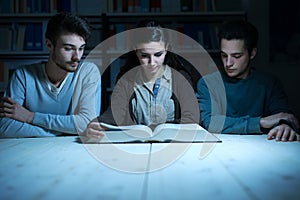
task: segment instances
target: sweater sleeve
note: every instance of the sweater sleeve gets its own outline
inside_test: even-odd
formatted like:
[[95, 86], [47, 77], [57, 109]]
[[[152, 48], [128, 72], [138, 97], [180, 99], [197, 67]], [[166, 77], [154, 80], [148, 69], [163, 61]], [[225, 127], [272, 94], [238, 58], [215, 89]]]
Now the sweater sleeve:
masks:
[[173, 91], [177, 99], [180, 106], [180, 123], [184, 124], [187, 123], [195, 123], [199, 124], [200, 120], [200, 116], [199, 109], [197, 102], [197, 97], [196, 99], [195, 91], [189, 79], [187, 78], [179, 72], [175, 70], [172, 70], [173, 78], [172, 76], [173, 88], [174, 86]]
[[[0, 137], [39, 137], [56, 136], [54, 135], [58, 133], [57, 132], [48, 130], [40, 127], [25, 123], [20, 122], [16, 120], [9, 118], [0, 118]], [[25, 83], [24, 81], [25, 79], [23, 70], [17, 69], [13, 74], [11, 78], [14, 81], [10, 81], [6, 91], [5, 92], [4, 96], [9, 96], [13, 98], [18, 104], [23, 105], [25, 100]]]
[[289, 107], [288, 103], [288, 99], [283, 87], [283, 86], [279, 79], [274, 77], [270, 77], [270, 79], [268, 79], [267, 90], [268, 93], [266, 102], [268, 106], [265, 115], [271, 115], [276, 114], [281, 112], [292, 113], [291, 109]]
[[221, 133], [236, 133], [240, 134], [255, 133], [261, 133], [259, 121], [260, 121], [260, 117], [240, 116], [242, 117], [230, 117], [226, 116], [226, 105], [227, 107], [226, 98], [226, 94], [223, 82], [222, 81], [220, 76], [219, 78], [215, 75], [210, 76], [206, 79], [203, 78], [198, 81], [197, 88], [197, 96], [201, 117], [201, 125], [211, 132]]
[[131, 125], [136, 124], [133, 119], [131, 113], [132, 115], [131, 104], [131, 99], [134, 95], [134, 86], [132, 77], [134, 77], [135, 73], [134, 74], [135, 70], [133, 70], [121, 77], [116, 84], [113, 90], [113, 92], [111, 96], [111, 100], [110, 105], [104, 114], [100, 116], [100, 121], [101, 121], [112, 124], [119, 125]]
[[101, 80], [100, 73], [97, 68], [97, 66], [91, 63], [85, 63], [78, 72], [78, 77], [73, 81], [76, 81], [73, 92], [72, 96], [71, 115], [57, 115], [49, 113], [44, 113], [36, 112], [34, 117], [33, 124], [46, 129], [56, 131], [63, 133], [75, 134], [82, 133], [86, 128], [89, 122], [91, 121], [100, 114], [101, 100]]
[[3, 118], [1, 119], [0, 120], [0, 137], [5, 138], [14, 137], [12, 138], [21, 137], [47, 137], [54, 136], [60, 134], [60, 133], [53, 131], [48, 130], [40, 127], [25, 123], [20, 122], [9, 118]]

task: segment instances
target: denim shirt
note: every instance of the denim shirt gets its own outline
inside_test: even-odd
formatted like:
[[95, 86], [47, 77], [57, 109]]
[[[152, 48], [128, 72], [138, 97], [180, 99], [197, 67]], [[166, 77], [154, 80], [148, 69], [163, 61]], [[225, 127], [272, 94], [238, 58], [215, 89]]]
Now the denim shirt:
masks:
[[133, 98], [131, 102], [132, 110], [132, 115], [134, 120], [137, 124], [152, 125], [163, 123], [174, 120], [174, 113], [175, 109], [174, 102], [172, 98], [172, 77], [171, 70], [169, 66], [165, 66], [164, 72], [161, 77], [158, 78], [160, 83], [159, 84], [158, 92], [156, 96], [154, 95], [152, 86], [144, 81], [141, 70], [137, 72], [135, 82], [134, 84], [135, 98]]

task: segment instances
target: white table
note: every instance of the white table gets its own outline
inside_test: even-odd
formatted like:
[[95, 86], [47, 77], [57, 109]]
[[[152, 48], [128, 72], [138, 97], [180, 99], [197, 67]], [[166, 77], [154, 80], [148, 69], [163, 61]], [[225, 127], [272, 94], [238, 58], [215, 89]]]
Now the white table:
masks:
[[[115, 148], [142, 156], [137, 163], [129, 158], [124, 160], [117, 151], [113, 151], [103, 146], [102, 153], [106, 155], [100, 159], [88, 149], [92, 147], [76, 142], [76, 137], [35, 138], [15, 139], [0, 139], [0, 199], [87, 199], [91, 200], [96, 199], [264, 199], [282, 199], [287, 200], [300, 198], [300, 142], [286, 143], [266, 140], [266, 135], [219, 135], [223, 143], [192, 144], [181, 157], [170, 163], [164, 163], [169, 155], [158, 152], [168, 144], [118, 144]], [[201, 149], [210, 148], [209, 153], [204, 157], [200, 158]], [[125, 172], [119, 169], [130, 171], [136, 170], [137, 174]], [[176, 144], [180, 148], [183, 144]], [[154, 169], [148, 173], [147, 169]]]

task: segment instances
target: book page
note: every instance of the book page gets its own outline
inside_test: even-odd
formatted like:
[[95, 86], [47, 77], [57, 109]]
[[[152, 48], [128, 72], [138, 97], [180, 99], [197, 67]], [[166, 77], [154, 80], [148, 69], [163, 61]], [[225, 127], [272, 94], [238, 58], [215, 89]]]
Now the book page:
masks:
[[162, 124], [157, 126], [154, 130], [153, 135], [151, 129], [148, 127], [143, 125], [123, 126], [115, 126], [109, 125], [112, 129], [105, 131], [104, 130], [105, 136], [100, 139], [90, 139], [85, 142], [88, 143], [145, 143], [172, 142], [191, 143], [214, 142], [221, 142], [221, 140], [200, 126], [196, 124]]
[[84, 142], [87, 143], [115, 143], [140, 142], [144, 142], [145, 139], [150, 138], [151, 138], [153, 132], [152, 132], [151, 128], [144, 125], [137, 125], [121, 126], [117, 126], [109, 124], [103, 122], [99, 122], [101, 126], [106, 128], [108, 129], [102, 132], [106, 135], [105, 136], [99, 139], [93, 138], [85, 139]]
[[146, 129], [144, 130], [150, 133], [153, 131], [148, 127], [144, 125], [135, 125], [121, 126], [117, 126], [109, 124], [102, 122], [100, 122], [100, 125], [110, 130], [111, 131], [120, 131], [124, 130], [139, 129], [137, 130]]
[[220, 139], [218, 138], [213, 134], [209, 132], [198, 124], [177, 124], [165, 123], [167, 124], [162, 124], [158, 126], [154, 129], [154, 133], [152, 138], [151, 139], [155, 141], [155, 140], [159, 141], [180, 142], [220, 142]]

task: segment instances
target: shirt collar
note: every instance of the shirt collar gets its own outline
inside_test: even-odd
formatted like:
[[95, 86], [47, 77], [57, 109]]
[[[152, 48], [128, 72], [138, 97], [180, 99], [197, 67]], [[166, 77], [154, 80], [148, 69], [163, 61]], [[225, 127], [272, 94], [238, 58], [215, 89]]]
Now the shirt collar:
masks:
[[[145, 81], [142, 73], [142, 69], [141, 68], [137, 71], [134, 81], [135, 79], [134, 83], [137, 85], [144, 85], [145, 83]], [[165, 81], [170, 81], [171, 79], [171, 68], [167, 65], [165, 65], [165, 68], [163, 73], [161, 77], [160, 78], [167, 80]]]

